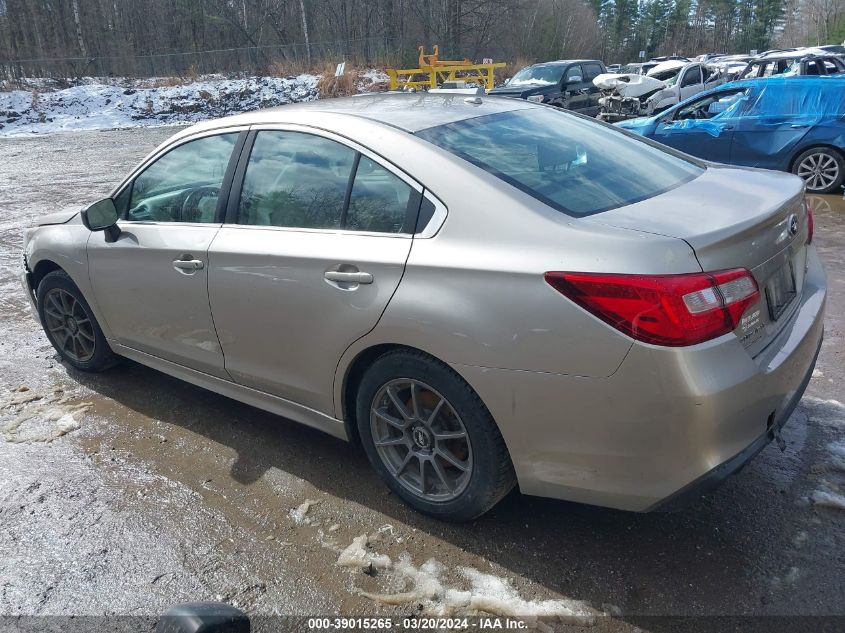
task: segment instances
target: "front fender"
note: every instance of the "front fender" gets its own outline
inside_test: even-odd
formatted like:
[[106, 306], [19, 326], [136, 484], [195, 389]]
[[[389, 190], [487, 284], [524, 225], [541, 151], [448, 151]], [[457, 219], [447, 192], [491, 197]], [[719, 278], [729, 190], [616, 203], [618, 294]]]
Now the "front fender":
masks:
[[29, 271], [35, 272], [41, 264], [49, 262], [64, 270], [80, 290], [93, 311], [98, 323], [107, 339], [114, 338], [96, 302], [90, 279], [88, 267], [87, 246], [91, 233], [81, 222], [74, 218], [70, 222], [37, 227], [27, 231], [24, 246], [24, 252]]

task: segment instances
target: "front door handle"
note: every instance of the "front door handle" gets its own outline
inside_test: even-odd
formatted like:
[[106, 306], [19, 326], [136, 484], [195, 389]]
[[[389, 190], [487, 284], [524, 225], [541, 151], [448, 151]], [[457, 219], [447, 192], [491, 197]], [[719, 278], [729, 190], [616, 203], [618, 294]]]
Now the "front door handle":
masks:
[[204, 268], [204, 262], [200, 260], [194, 259], [177, 259], [173, 261], [173, 267], [181, 271], [194, 271], [199, 270]]
[[808, 127], [808, 125], [806, 124], [792, 124], [791, 123], [790, 128], [796, 129], [800, 129]]
[[354, 272], [332, 271], [331, 270], [324, 273], [324, 278], [327, 280], [340, 283], [359, 284], [369, 284], [373, 283], [374, 279], [373, 275], [367, 272]]

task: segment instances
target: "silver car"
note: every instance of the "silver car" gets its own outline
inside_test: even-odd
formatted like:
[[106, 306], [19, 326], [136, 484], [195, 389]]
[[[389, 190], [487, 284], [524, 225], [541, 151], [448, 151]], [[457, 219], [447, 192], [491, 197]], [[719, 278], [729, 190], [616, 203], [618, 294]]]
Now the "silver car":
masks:
[[360, 444], [374, 467], [396, 494], [422, 512], [453, 521], [480, 516], [517, 485], [521, 492], [642, 512], [701, 491], [735, 471], [779, 433], [806, 387], [822, 340], [826, 284], [800, 179], [792, 175], [709, 164], [583, 117], [524, 101], [460, 95], [383, 94], [322, 101], [235, 116], [185, 128], [152, 152], [103, 202], [46, 218], [26, 234], [24, 282], [48, 337], [69, 366], [99, 372], [126, 357], [208, 389]]

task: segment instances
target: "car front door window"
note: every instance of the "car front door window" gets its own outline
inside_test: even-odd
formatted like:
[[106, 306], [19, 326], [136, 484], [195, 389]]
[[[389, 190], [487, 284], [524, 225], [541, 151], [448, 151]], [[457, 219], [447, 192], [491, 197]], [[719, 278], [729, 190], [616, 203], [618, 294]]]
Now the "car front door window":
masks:
[[568, 68], [566, 72], [563, 80], [565, 85], [569, 83], [573, 78], [580, 77], [583, 79], [583, 73], [580, 65], [573, 65]]
[[[116, 197], [118, 209], [126, 220], [137, 221], [215, 223], [219, 195], [234, 146], [237, 141], [238, 133], [228, 133], [196, 139], [180, 145], [163, 155], [136, 177], [131, 185]], [[128, 199], [128, 208], [123, 207]]]

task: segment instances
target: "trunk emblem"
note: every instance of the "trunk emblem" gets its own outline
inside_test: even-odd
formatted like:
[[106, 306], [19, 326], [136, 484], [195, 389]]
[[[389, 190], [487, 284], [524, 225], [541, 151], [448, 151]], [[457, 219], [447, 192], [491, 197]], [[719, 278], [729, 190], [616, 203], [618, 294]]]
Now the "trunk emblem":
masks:
[[796, 215], [792, 214], [788, 220], [788, 229], [791, 236], [797, 235], [799, 229], [798, 220]]

